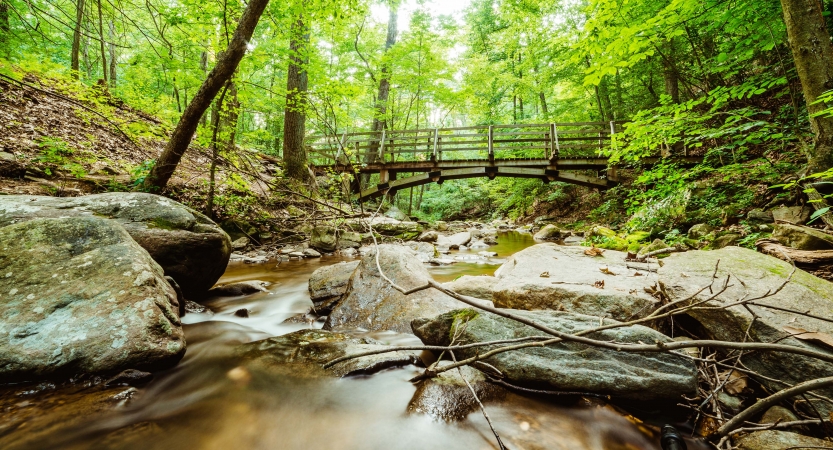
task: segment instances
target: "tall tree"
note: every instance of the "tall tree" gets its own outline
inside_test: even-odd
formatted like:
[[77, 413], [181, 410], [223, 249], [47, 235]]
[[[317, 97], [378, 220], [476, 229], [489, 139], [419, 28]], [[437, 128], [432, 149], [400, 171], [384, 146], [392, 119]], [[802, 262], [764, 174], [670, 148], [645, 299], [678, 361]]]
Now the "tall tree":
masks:
[[307, 165], [307, 157], [304, 142], [307, 99], [308, 77], [307, 69], [308, 61], [308, 45], [310, 37], [308, 28], [304, 22], [303, 16], [299, 14], [292, 26], [290, 41], [290, 52], [287, 76], [287, 86], [286, 107], [284, 117], [284, 138], [283, 151], [286, 173], [289, 178], [303, 182], [308, 181], [310, 177]]
[[[372, 131], [379, 132], [387, 128], [387, 122], [386, 118], [390, 91], [390, 67], [387, 61], [383, 60], [374, 110], [374, 115]], [[387, 56], [391, 48], [395, 45], [398, 33], [397, 29], [398, 13], [398, 1], [394, 0], [389, 5], [389, 19], [387, 27], [387, 33], [385, 45], [385, 54], [383, 57]], [[368, 162], [374, 160], [377, 156], [379, 149], [377, 145], [375, 148], [371, 148], [367, 155]]]
[[8, 56], [9, 51], [10, 29], [11, 31], [9, 20], [9, 9], [8, 0], [0, 0], [0, 50], [4, 56]]
[[74, 25], [73, 40], [71, 51], [71, 69], [74, 77], [78, 77], [80, 63], [79, 58], [81, 43], [82, 26], [84, 14], [84, 0], [76, 0], [76, 21]]
[[99, 37], [100, 49], [100, 53], [102, 68], [102, 78], [106, 87], [107, 83], [108, 75], [107, 73], [108, 71], [107, 60], [105, 50], [105, 45], [103, 23], [102, 13], [101, 0], [97, 0], [98, 24]]
[[190, 143], [197, 128], [201, 117], [211, 104], [214, 98], [223, 86], [230, 78], [237, 68], [246, 51], [247, 45], [262, 14], [269, 0], [251, 0], [244, 11], [232, 38], [225, 52], [221, 54], [215, 66], [211, 71], [183, 113], [168, 143], [151, 171], [143, 183], [143, 188], [160, 190], [165, 187]]
[[833, 89], [833, 45], [825, 23], [821, 3], [817, 0], [781, 0], [783, 13], [790, 45], [810, 116], [810, 123], [815, 134], [814, 149], [810, 158], [808, 169], [809, 173], [818, 173], [833, 167], [833, 118], [814, 114], [827, 108], [824, 104], [816, 103], [819, 96], [826, 91]]

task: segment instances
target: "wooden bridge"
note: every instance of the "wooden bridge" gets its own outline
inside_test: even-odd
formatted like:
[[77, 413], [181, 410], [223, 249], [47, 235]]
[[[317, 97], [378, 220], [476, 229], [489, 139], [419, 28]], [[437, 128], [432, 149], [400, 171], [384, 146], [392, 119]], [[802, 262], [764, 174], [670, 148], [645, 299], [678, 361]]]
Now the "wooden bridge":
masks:
[[[365, 199], [432, 182], [441, 183], [446, 180], [477, 177], [499, 177], [537, 178], [548, 182], [559, 181], [603, 189], [617, 185], [616, 167], [608, 167], [608, 158], [602, 154], [610, 145], [612, 136], [621, 131], [621, 122], [583, 122], [579, 123], [522, 124], [403, 130], [384, 130], [380, 132], [362, 132], [337, 135], [318, 135], [307, 138], [306, 145], [312, 168], [318, 174], [328, 173], [379, 174], [379, 181], [373, 186], [361, 186], [357, 175], [351, 188], [359, 199]], [[682, 162], [688, 164], [698, 163], [701, 158], [684, 155]], [[657, 162], [661, 156], [642, 159], [642, 163], [650, 165]], [[410, 175], [400, 178], [401, 173]]]

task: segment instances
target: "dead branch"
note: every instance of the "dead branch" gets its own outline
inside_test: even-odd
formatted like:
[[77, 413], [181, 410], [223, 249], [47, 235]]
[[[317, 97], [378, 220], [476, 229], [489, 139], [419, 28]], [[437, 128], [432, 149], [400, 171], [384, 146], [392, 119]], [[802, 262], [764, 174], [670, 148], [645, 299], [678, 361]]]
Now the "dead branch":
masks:
[[759, 251], [765, 254], [790, 262], [794, 262], [797, 264], [808, 265], [833, 264], [833, 250], [819, 250], [811, 251], [794, 249], [783, 245], [775, 239], [759, 239], [755, 244]]

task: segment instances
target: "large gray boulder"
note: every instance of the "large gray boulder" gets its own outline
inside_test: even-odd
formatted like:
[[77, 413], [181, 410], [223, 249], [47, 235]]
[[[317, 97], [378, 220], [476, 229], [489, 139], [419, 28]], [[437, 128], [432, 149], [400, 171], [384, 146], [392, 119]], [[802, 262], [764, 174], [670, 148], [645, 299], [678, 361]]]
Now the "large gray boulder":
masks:
[[499, 280], [495, 277], [489, 276], [475, 276], [465, 275], [443, 285], [446, 287], [460, 294], [486, 300], [493, 300], [493, 295], [495, 287]]
[[436, 244], [439, 247], [445, 247], [455, 249], [461, 246], [466, 245], [471, 241], [472, 235], [470, 231], [462, 231], [449, 236], [442, 235], [438, 236]]
[[0, 351], [0, 378], [6, 382], [67, 376], [79, 373], [97, 373], [116, 372], [126, 369], [157, 369], [174, 365], [185, 353], [185, 343], [178, 313], [179, 308], [176, 293], [165, 279], [162, 268], [131, 237], [117, 222], [95, 217], [75, 217], [63, 219], [37, 219], [0, 228]]
[[[347, 293], [333, 308], [324, 326], [325, 329], [350, 329], [387, 330], [410, 333], [410, 323], [413, 319], [423, 317], [432, 317], [460, 306], [460, 302], [433, 289], [426, 289], [406, 296], [392, 287], [389, 282], [381, 278], [376, 262], [376, 248], [363, 255], [360, 263], [351, 276]], [[379, 263], [387, 277], [403, 289], [409, 289], [424, 285], [430, 276], [415, 252], [404, 246], [386, 244], [378, 246], [379, 254]]]
[[315, 310], [318, 314], [326, 314], [331, 310], [332, 306], [340, 300], [346, 292], [348, 287], [349, 281], [360, 261], [351, 261], [347, 262], [342, 262], [317, 269], [311, 274], [308, 284], [309, 293]]
[[587, 256], [584, 247], [562, 246], [552, 243], [545, 243], [529, 247], [509, 258], [495, 273], [498, 280], [493, 289], [493, 301], [497, 307], [529, 310], [548, 309], [607, 317], [623, 321], [643, 317], [649, 314], [659, 305], [658, 301], [644, 290], [657, 281], [649, 271], [628, 268], [625, 261], [626, 253], [607, 250], [600, 256]]
[[358, 338], [346, 334], [321, 330], [301, 330], [289, 334], [244, 344], [236, 348], [236, 354], [245, 360], [245, 366], [254, 370], [263, 370], [273, 373], [302, 377], [343, 376], [371, 374], [387, 368], [419, 363], [418, 353], [410, 351], [399, 351], [355, 358], [335, 365], [327, 369], [321, 367], [326, 363], [342, 356], [389, 348], [388, 346], [368, 338]]
[[535, 240], [558, 240], [562, 238], [564, 233], [555, 225], [551, 224], [547, 224], [533, 236]]
[[[484, 360], [500, 371], [508, 381], [521, 385], [565, 391], [602, 393], [616, 397], [646, 400], [677, 399], [683, 395], [694, 395], [697, 387], [697, 369], [691, 360], [677, 353], [631, 353], [590, 347], [583, 344], [562, 342], [545, 347], [533, 347], [500, 353]], [[515, 321], [492, 314], [468, 309], [452, 311], [431, 319], [422, 319], [412, 322], [414, 333], [427, 345], [451, 345], [450, 336], [466, 323], [458, 337], [458, 342], [473, 343], [544, 335], [541, 331]], [[560, 331], [572, 333], [599, 326], [598, 317], [551, 311], [513, 311], [511, 313]], [[586, 336], [595, 339], [623, 343], [670, 342], [671, 339], [649, 328], [637, 325], [598, 332]], [[454, 350], [458, 360], [481, 354], [492, 347]]]
[[783, 223], [789, 223], [798, 225], [805, 224], [810, 218], [813, 208], [807, 204], [803, 206], [795, 206], [789, 207], [783, 206], [772, 209], [771, 212], [775, 221]]
[[[695, 309], [690, 310], [687, 314], [699, 322], [710, 338], [728, 341], [777, 342], [833, 355], [829, 348], [812, 342], [791, 337], [787, 329], [801, 329], [833, 336], [833, 284], [797, 269], [791, 279], [777, 294], [746, 305], [727, 306], [740, 300], [757, 298], [782, 286], [793, 269], [787, 262], [741, 247], [727, 247], [716, 251], [697, 251], [675, 254], [663, 260], [664, 264], [657, 273], [670, 301], [688, 298], [704, 287], [710, 287], [696, 297], [699, 301], [707, 299], [720, 289], [728, 276], [730, 285], [723, 294]], [[772, 391], [783, 389], [785, 385], [771, 380], [779, 380], [791, 384], [828, 376], [833, 372], [833, 364], [798, 355], [773, 352], [756, 351], [744, 353], [743, 360], [745, 366], [765, 377], [758, 380]], [[778, 309], [772, 309], [759, 305], [769, 305], [802, 313], [807, 312], [828, 319], [826, 321]], [[826, 403], [819, 402], [814, 406], [825, 411], [831, 410]], [[833, 389], [827, 389], [823, 395], [833, 396]], [[750, 336], [745, 338], [747, 328]], [[754, 322], [752, 312], [757, 316]]]
[[144, 193], [106, 193], [87, 196], [67, 198], [21, 195], [11, 196], [0, 196], [0, 227], [39, 218], [53, 218], [95, 216], [116, 220], [143, 249], [179, 284], [185, 297], [192, 299], [200, 298], [211, 288], [225, 271], [231, 252], [231, 242], [229, 237], [219, 226], [202, 214], [175, 201], [156, 195]]

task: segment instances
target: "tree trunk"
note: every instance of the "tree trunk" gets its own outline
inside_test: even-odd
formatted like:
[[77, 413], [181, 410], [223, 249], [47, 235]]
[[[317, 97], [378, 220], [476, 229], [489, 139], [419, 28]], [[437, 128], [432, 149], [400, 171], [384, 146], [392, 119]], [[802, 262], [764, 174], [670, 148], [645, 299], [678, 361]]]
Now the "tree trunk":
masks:
[[292, 26], [290, 42], [290, 56], [287, 77], [287, 93], [284, 120], [284, 136], [283, 153], [287, 177], [304, 183], [308, 182], [310, 178], [307, 166], [307, 155], [304, 147], [305, 123], [305, 111], [307, 98], [308, 78], [307, 74], [309, 30], [300, 15]]
[[81, 44], [81, 33], [84, 11], [84, 0], [77, 0], [76, 7], [76, 21], [73, 36], [73, 42], [71, 52], [71, 68], [73, 76], [77, 79], [79, 75], [79, 56]]
[[672, 98], [673, 103], [680, 103], [679, 86], [679, 79], [676, 67], [675, 66], [673, 56], [674, 52], [673, 43], [669, 43], [667, 46], [667, 53], [663, 58], [663, 75], [665, 86], [665, 93]]
[[541, 107], [542, 112], [545, 116], [548, 115], [548, 106], [546, 101], [546, 97], [544, 92], [539, 92], [539, 99]]
[[809, 119], [814, 133], [814, 149], [809, 159], [808, 173], [819, 173], [833, 167], [833, 118], [820, 116], [814, 118], [814, 114], [828, 107], [822, 103], [813, 104], [822, 93], [833, 88], [833, 47], [818, 0], [781, 0], [782, 7], [789, 41], [810, 117]]
[[228, 95], [232, 96], [228, 103], [225, 127], [230, 131], [226, 142], [226, 152], [234, 150], [238, 122], [240, 109], [240, 102], [238, 98], [238, 93], [236, 88], [236, 84], [232, 81], [229, 82]]
[[222, 87], [233, 74], [246, 51], [247, 44], [269, 0], [251, 0], [244, 11], [237, 28], [225, 52], [221, 54], [216, 64], [182, 115], [169, 141], [143, 185], [144, 188], [161, 189], [165, 187], [190, 143], [201, 117]]
[[110, 39], [109, 50], [110, 62], [109, 60], [110, 78], [110, 84], [114, 89], [117, 85], [117, 65], [116, 58], [115, 35], [115, 27], [114, 22], [112, 19], [109, 23], [109, 35]]
[[215, 219], [213, 211], [214, 207], [216, 170], [217, 162], [219, 154], [218, 143], [218, 131], [221, 123], [220, 116], [222, 111], [223, 101], [229, 86], [225, 86], [213, 108], [212, 121], [212, 128], [213, 128], [211, 144], [212, 157], [210, 167], [209, 191], [208, 192], [205, 214], [210, 218]]
[[100, 48], [100, 52], [102, 68], [102, 78], [104, 82], [104, 86], [107, 86], [108, 77], [107, 73], [108, 69], [105, 47], [102, 11], [101, 4], [101, 0], [98, 0], [97, 3], [98, 21], [98, 25]]
[[[375, 105], [375, 113], [372, 131], [381, 133], [381, 131], [387, 128], [387, 107], [390, 90], [390, 68], [387, 62], [384, 62], [381, 69], [381, 73]], [[387, 33], [385, 45], [385, 56], [396, 42], [398, 32], [397, 28], [398, 12], [398, 4], [390, 4], [389, 21], [387, 27]], [[371, 162], [377, 158], [379, 149], [379, 144], [372, 143], [364, 161]], [[364, 183], [366, 183], [366, 178], [363, 179]]]
[[11, 35], [10, 33], [9, 8], [8, 0], [0, 0], [0, 50], [4, 56], [8, 57], [10, 52], [9, 43]]

